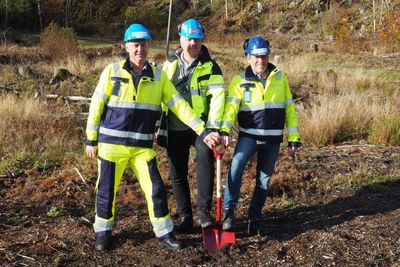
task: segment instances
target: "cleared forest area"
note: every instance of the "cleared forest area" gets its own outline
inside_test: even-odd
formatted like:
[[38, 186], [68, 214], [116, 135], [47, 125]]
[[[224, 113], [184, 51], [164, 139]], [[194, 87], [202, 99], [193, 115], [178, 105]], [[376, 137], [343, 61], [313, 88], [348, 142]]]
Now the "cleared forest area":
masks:
[[[40, 1], [8, 1], [0, 0], [1, 33], [0, 47], [0, 257], [4, 266], [31, 266], [132, 265], [159, 266], [400, 266], [400, 103], [400, 3], [393, 1], [233, 1], [174, 1], [172, 29], [184, 18], [195, 17], [204, 23], [206, 31], [205, 44], [222, 69], [227, 86], [233, 76], [240, 73], [247, 64], [242, 49], [243, 40], [256, 34], [263, 34], [271, 43], [270, 61], [287, 73], [298, 111], [303, 146], [297, 157], [290, 157], [282, 148], [271, 183], [271, 191], [264, 209], [263, 222], [268, 234], [266, 238], [248, 237], [245, 233], [245, 220], [254, 184], [256, 159], [251, 160], [246, 169], [237, 215], [239, 222], [236, 246], [229, 246], [214, 254], [205, 252], [199, 225], [192, 234], [176, 235], [187, 244], [183, 251], [173, 252], [160, 249], [154, 239], [140, 187], [130, 171], [125, 172], [118, 194], [117, 225], [114, 232], [114, 241], [110, 252], [101, 253], [94, 251], [94, 235], [92, 227], [97, 166], [95, 161], [87, 158], [84, 153], [85, 128], [89, 101], [101, 72], [108, 63], [126, 56], [121, 41], [125, 24], [142, 19], [149, 24], [153, 35], [149, 60], [159, 65], [165, 60], [165, 40], [169, 1], [95, 1]], [[168, 176], [168, 167], [165, 149], [156, 147], [162, 175], [167, 186], [169, 206], [175, 221], [176, 209]], [[234, 149], [229, 149], [223, 159], [223, 179]], [[190, 163], [190, 185], [195, 188], [195, 164], [193, 156]], [[171, 51], [178, 46], [176, 31], [171, 30]], [[25, 14], [24, 19], [16, 22], [17, 14]]]

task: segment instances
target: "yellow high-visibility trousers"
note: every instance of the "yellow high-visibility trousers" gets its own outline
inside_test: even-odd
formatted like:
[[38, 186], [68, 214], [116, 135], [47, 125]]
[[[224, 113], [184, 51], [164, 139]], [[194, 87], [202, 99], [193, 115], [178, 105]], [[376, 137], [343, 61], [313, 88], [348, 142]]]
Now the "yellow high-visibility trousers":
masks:
[[98, 177], [96, 185], [96, 216], [94, 226], [95, 233], [112, 230], [114, 222], [116, 195], [123, 173], [128, 163], [132, 169], [144, 193], [147, 202], [148, 212], [156, 237], [161, 237], [173, 231], [173, 222], [169, 213], [166, 190], [158, 168], [156, 157], [156, 152], [150, 148], [146, 148], [113, 144], [98, 143]]

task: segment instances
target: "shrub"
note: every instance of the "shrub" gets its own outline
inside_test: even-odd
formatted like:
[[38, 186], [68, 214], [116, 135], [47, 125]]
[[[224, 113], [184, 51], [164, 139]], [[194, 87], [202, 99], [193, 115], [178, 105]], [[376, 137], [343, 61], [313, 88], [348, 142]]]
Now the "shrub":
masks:
[[72, 28], [61, 27], [54, 23], [50, 23], [43, 31], [40, 36], [40, 40], [42, 48], [46, 54], [48, 54], [51, 58], [56, 59], [64, 59], [72, 56], [76, 56], [79, 50], [78, 45], [75, 34]]

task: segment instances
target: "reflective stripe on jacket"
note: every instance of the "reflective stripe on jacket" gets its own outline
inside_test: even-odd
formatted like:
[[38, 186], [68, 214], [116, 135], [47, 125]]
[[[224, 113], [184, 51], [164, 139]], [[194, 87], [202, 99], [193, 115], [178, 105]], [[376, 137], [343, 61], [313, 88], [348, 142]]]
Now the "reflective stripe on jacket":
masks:
[[[211, 129], [219, 129], [221, 125], [223, 113], [225, 97], [224, 88], [224, 82], [221, 69], [216, 62], [212, 60], [206, 47], [203, 44], [198, 62], [191, 76], [190, 84], [190, 88], [192, 104], [193, 109], [200, 118], [207, 119], [206, 124], [206, 128]], [[181, 47], [163, 64], [163, 70], [166, 71], [168, 78], [173, 81], [177, 66], [180, 54], [182, 51]]]
[[179, 94], [164, 72], [146, 62], [146, 67], [143, 72], [137, 87], [135, 88], [132, 75], [130, 71], [129, 59], [113, 63], [107, 66], [102, 73], [92, 98], [86, 130], [87, 134], [87, 145], [95, 145], [99, 142], [151, 148], [153, 143], [155, 124], [161, 112], [161, 102], [169, 108], [185, 123], [189, 126], [199, 135], [204, 131], [204, 122], [196, 117], [196, 115], [184, 99]]
[[239, 133], [254, 138], [258, 140], [279, 143], [283, 141], [283, 131], [286, 124], [288, 135], [288, 142], [299, 142], [300, 138], [297, 115], [286, 75], [269, 62], [267, 67], [270, 72], [266, 80], [265, 88], [249, 65], [243, 74], [233, 77], [228, 89], [228, 95], [225, 106], [223, 119], [223, 123], [220, 130], [229, 134], [233, 127], [237, 117], [239, 126]]

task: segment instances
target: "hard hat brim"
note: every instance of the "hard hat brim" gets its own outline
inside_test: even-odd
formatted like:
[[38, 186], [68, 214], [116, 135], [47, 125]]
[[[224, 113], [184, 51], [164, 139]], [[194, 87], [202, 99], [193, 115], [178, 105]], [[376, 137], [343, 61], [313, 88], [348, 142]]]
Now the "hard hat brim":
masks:
[[152, 38], [139, 38], [141, 39], [138, 38], [136, 39], [131, 39], [124, 41], [125, 43], [135, 41], [149, 40]]
[[204, 38], [204, 35], [196, 35], [192, 34], [186, 35], [179, 33], [179, 36], [187, 38], [195, 39], [199, 39]]
[[254, 49], [250, 51], [249, 52], [250, 55], [257, 56], [265, 56], [269, 54], [270, 54], [270, 50], [267, 48], [257, 48], [255, 49]]

